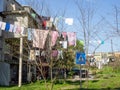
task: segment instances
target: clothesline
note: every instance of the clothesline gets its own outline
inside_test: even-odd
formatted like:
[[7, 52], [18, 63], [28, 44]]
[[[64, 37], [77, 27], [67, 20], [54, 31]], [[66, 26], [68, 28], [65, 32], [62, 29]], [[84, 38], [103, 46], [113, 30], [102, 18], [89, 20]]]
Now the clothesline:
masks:
[[[22, 27], [18, 25], [15, 25], [8, 23], [0, 21], [0, 29], [5, 31], [8, 32], [12, 32], [16, 34], [20, 34], [22, 36], [26, 36], [29, 38], [27, 39], [33, 41], [33, 47], [41, 48], [43, 49], [45, 45], [45, 42], [47, 38], [49, 30], [44, 30], [38, 29], [28, 28]], [[62, 36], [64, 39], [62, 42], [64, 48], [67, 48], [67, 42], [68, 40], [68, 45], [71, 46], [71, 45], [75, 46], [76, 44], [76, 33], [74, 32], [62, 32], [62, 34], [61, 32]], [[56, 41], [59, 36], [59, 35], [58, 31], [52, 31], [50, 32], [51, 40], [51, 46], [54, 46], [56, 43]]]
[[21, 25], [15, 25], [8, 23], [0, 21], [0, 29], [5, 31], [8, 32], [14, 32], [12, 33], [23, 35], [21, 36], [27, 35], [27, 31], [25, 29], [27, 28], [23, 27], [19, 26]]

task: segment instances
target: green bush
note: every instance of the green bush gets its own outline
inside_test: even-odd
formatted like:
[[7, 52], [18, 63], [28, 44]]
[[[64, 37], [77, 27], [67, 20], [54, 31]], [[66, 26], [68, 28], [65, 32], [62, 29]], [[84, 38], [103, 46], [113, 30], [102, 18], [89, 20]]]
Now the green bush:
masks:
[[72, 78], [74, 73], [74, 71], [70, 71], [68, 74], [68, 78]]

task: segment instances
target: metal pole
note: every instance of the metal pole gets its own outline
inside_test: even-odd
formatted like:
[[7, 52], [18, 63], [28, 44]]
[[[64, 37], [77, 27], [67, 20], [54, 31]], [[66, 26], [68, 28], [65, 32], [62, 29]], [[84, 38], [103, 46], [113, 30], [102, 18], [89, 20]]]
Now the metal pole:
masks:
[[21, 87], [22, 79], [22, 60], [23, 48], [23, 38], [21, 36], [20, 41], [20, 51], [19, 64], [19, 76], [18, 87]]
[[81, 63], [80, 65], [80, 69], [79, 73], [80, 81], [80, 90], [82, 87], [82, 76], [81, 67]]

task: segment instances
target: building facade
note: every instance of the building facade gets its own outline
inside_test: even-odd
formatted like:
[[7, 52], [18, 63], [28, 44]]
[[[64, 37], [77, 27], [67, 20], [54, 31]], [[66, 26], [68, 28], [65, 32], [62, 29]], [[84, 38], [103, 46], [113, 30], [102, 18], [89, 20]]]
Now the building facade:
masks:
[[[27, 29], [30, 28], [45, 30], [48, 29], [52, 30], [56, 30], [56, 27], [51, 23], [50, 22], [50, 17], [47, 17], [41, 16], [34, 11], [30, 6], [22, 6], [15, 0], [1, 0], [0, 7], [0, 21], [6, 22], [7, 23], [12, 24], [16, 26], [20, 26], [25, 28], [27, 33]], [[11, 67], [9, 69], [7, 65], [6, 67], [10, 73], [11, 74], [7, 77], [6, 75], [6, 78], [8, 78], [10, 79], [7, 79], [7, 84], [3, 84], [6, 83], [6, 82], [2, 81], [0, 81], [0, 85], [18, 84], [18, 80], [19, 74], [18, 76], [19, 68], [19, 61], [20, 51], [19, 53], [20, 45], [20, 39], [21, 35], [13, 33], [14, 32], [7, 32], [3, 30], [0, 30], [0, 62], [2, 62], [7, 64]], [[46, 56], [42, 55], [49, 47], [48, 42], [49, 39], [47, 37], [46, 46], [45, 44], [46, 49], [33, 48], [32, 46], [32, 42], [27, 40], [27, 35], [24, 35], [23, 38], [24, 43], [23, 44], [23, 48], [22, 73], [22, 82], [28, 82], [35, 81], [37, 78], [38, 77], [40, 78], [41, 76], [39, 68], [39, 66], [36, 67], [35, 61], [36, 62], [39, 64], [42, 63], [43, 73], [46, 79], [47, 78], [49, 77], [49, 66], [47, 62]], [[34, 60], [30, 60], [30, 52], [33, 51], [32, 55], [36, 55], [35, 56]], [[36, 52], [37, 51], [40, 53], [36, 54]], [[2, 72], [1, 69], [0, 71]], [[2, 78], [1, 76], [0, 78]], [[28, 45], [30, 46], [27, 46]]]
[[[41, 17], [31, 8], [27, 6], [24, 7], [19, 4], [16, 0], [1, 0], [0, 7], [0, 21], [6, 22], [14, 25], [21, 26], [25, 28], [41, 28], [40, 21], [41, 23]], [[19, 41], [20, 35], [14, 33], [6, 32], [2, 30], [0, 30], [0, 61], [4, 62], [10, 65], [10, 67], [8, 71], [10, 71], [9, 79], [7, 80], [7, 84], [4, 84], [4, 83], [2, 80], [0, 84], [3, 85], [16, 84], [18, 83], [18, 79], [19, 63], [19, 43], [18, 41], [18, 46], [14, 46], [13, 44], [8, 44], [10, 43], [5, 41], [11, 40], [9, 41], [14, 40]], [[22, 82], [25, 82], [30, 81], [34, 78], [35, 80], [36, 76], [36, 66], [34, 64], [28, 63], [28, 58], [23, 58], [22, 71]], [[26, 53], [23, 52], [24, 55], [28, 57], [29, 55], [30, 54]], [[16, 54], [14, 50], [14, 49], [15, 47], [17, 51], [18, 50]], [[33, 17], [33, 12], [36, 15], [34, 16]], [[24, 38], [26, 39], [26, 35]], [[24, 47], [26, 46], [22, 46]], [[24, 52], [24, 48], [23, 49]]]

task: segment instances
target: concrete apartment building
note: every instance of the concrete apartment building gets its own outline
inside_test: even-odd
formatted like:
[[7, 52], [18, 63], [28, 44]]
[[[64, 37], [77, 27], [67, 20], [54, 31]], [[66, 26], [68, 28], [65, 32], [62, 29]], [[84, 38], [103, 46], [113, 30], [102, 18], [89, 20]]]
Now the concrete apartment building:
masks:
[[[31, 7], [27, 6], [22, 6], [15, 0], [1, 0], [0, 3], [0, 21], [7, 22], [11, 24], [18, 25], [26, 28], [30, 28], [41, 29], [42, 27], [42, 17], [37, 14]], [[15, 38], [19, 39], [20, 36], [16, 34], [3, 31], [4, 30], [0, 30], [0, 72], [2, 73], [6, 73], [6, 75], [4, 79], [2, 75], [0, 78], [0, 85], [1, 85], [18, 84], [18, 76], [19, 58], [19, 54], [17, 54], [17, 58], [14, 57], [14, 55], [9, 55], [14, 52], [12, 52], [11, 48], [15, 48], [10, 46], [5, 42], [6, 39], [11, 38]], [[26, 60], [23, 59], [23, 66], [22, 73], [23, 71], [22, 78], [23, 76], [22, 81], [24, 82], [31, 81], [33, 77], [32, 78], [31, 74], [34, 74], [34, 80], [36, 77], [36, 67], [33, 63], [31, 66], [31, 63]], [[6, 70], [4, 69], [1, 68], [6, 68]], [[4, 47], [8, 47], [7, 49]], [[25, 55], [28, 56], [30, 55]], [[32, 68], [32, 72], [31, 70]], [[9, 72], [7, 73], [5, 72]], [[18, 48], [19, 50], [19, 47]]]

